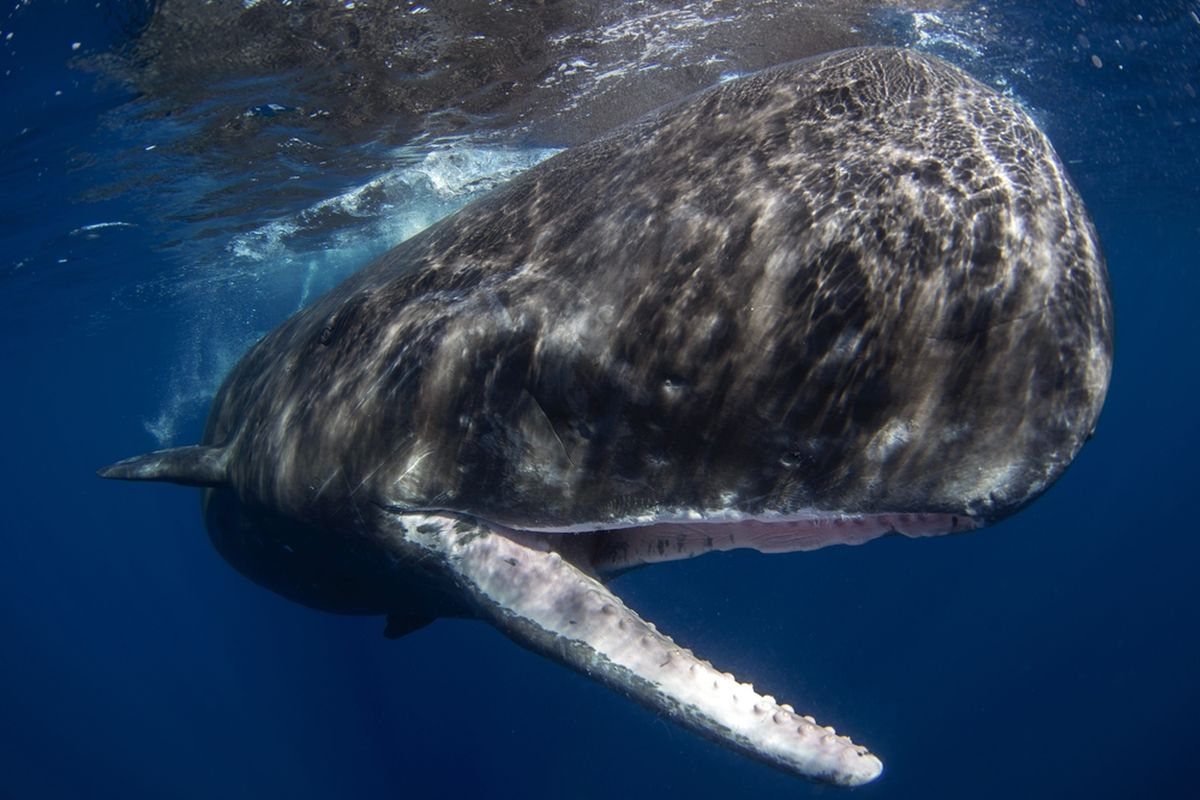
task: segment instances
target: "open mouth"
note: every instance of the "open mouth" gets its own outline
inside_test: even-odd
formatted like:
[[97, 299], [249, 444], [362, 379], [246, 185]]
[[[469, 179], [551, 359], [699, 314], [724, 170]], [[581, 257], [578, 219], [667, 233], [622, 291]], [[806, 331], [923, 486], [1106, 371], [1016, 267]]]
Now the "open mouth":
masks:
[[895, 531], [910, 536], [936, 535], [977, 526], [973, 518], [942, 514], [887, 514], [865, 515], [807, 514], [788, 517], [759, 517], [658, 515], [654, 520], [631, 527], [556, 532], [519, 530], [442, 512], [412, 512], [395, 516], [389, 527], [395, 538], [446, 565], [456, 586], [471, 599], [476, 612], [525, 647], [559, 661], [693, 731], [789, 773], [849, 787], [878, 778], [883, 764], [865, 747], [703, 659], [662, 632], [627, 605], [602, 581], [606, 577], [641, 564], [686, 558], [706, 552], [742, 547], [771, 552], [811, 549], [837, 543], [860, 543]]
[[749, 549], [764, 553], [783, 553], [815, 550], [837, 544], [858, 545], [891, 533], [913, 538], [934, 536], [976, 529], [984, 525], [979, 519], [963, 514], [907, 512], [867, 514], [850, 514], [814, 511], [786, 515], [778, 514], [752, 515], [723, 511], [714, 513], [683, 512], [658, 515], [651, 519], [626, 520], [605, 525], [579, 525], [559, 527], [508, 526], [513, 529], [536, 534], [560, 534], [586, 537], [592, 548], [591, 564], [599, 574], [609, 574], [648, 564], [686, 559], [712, 552]]

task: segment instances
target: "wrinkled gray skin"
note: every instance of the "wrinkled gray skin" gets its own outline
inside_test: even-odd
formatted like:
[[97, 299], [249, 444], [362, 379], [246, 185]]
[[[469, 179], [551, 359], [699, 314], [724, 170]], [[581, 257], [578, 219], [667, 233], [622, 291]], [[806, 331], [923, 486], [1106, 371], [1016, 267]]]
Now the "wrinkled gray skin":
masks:
[[[553, 632], [515, 632], [523, 623], [485, 590], [464, 590], [456, 569], [413, 550], [403, 521], [431, 514], [492, 535], [519, 530], [589, 530], [721, 515], [725, 519], [918, 513], [949, 520], [946, 531], [994, 522], [1031, 501], [1064, 471], [1096, 424], [1110, 373], [1112, 322], [1104, 264], [1092, 226], [1048, 141], [1013, 103], [938, 60], [908, 52], [865, 48], [782, 66], [704, 92], [583, 147], [567, 151], [392, 250], [260, 341], [230, 374], [213, 404], [202, 447], [152, 454], [111, 467], [106, 476], [203, 484], [209, 533], [224, 556], [249, 577], [302, 603], [341, 612], [391, 614], [394, 634], [440, 615], [483, 615], [535, 649], [592, 672], [595, 663], [572, 661]], [[604, 575], [604, 530], [541, 537], [582, 572]], [[629, 675], [601, 679], [653, 706]], [[663, 712], [719, 739], [731, 737], [693, 721], [673, 707]], [[771, 762], [750, 744], [731, 745]]]

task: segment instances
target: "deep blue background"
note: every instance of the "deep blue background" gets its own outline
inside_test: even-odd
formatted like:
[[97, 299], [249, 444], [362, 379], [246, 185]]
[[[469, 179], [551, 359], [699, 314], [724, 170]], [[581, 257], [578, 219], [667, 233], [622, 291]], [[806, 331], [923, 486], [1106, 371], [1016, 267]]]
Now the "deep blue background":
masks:
[[[0, 461], [0, 798], [305, 797], [485, 796], [489, 797], [836, 796], [839, 790], [810, 786], [699, 740], [559, 666], [524, 652], [483, 624], [444, 620], [394, 643], [381, 638], [382, 620], [330, 617], [288, 603], [247, 582], [221, 562], [204, 537], [194, 490], [101, 482], [95, 468], [156, 445], [144, 430], [174, 356], [175, 300], [132, 301], [126, 290], [168, 270], [153, 209], [126, 194], [90, 198], [88, 188], [112, 178], [105, 141], [138, 136], [103, 122], [131, 96], [69, 63], [74, 40], [98, 53], [125, 33], [127, 21], [82, 4], [47, 0], [4, 22], [4, 116], [0, 124], [0, 279], [3, 457]], [[1018, 88], [1050, 133], [1089, 204], [1107, 252], [1117, 310], [1117, 355], [1112, 388], [1097, 435], [1058, 486], [1019, 516], [981, 534], [929, 540], [898, 540], [789, 556], [732, 553], [635, 572], [615, 582], [626, 602], [705, 658], [865, 742], [886, 761], [885, 776], [855, 796], [935, 798], [1194, 797], [1200, 709], [1200, 543], [1195, 532], [1200, 270], [1200, 170], [1194, 61], [1200, 25], [1177, 13], [1165, 47], [1143, 55], [1141, 72], [1068, 67]], [[1052, 24], [1033, 17], [1004, 35], [1035, 38]], [[197, 439], [203, 419], [198, 409], [177, 433], [180, 443]], [[115, 219], [135, 223], [88, 237], [79, 226]]]

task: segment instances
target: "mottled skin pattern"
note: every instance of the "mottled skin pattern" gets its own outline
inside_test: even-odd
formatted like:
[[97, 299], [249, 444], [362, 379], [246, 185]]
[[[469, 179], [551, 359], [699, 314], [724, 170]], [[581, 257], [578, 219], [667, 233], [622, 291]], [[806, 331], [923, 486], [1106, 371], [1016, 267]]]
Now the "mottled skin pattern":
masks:
[[1095, 426], [1110, 374], [1112, 322], [1105, 269], [1093, 229], [1047, 140], [1015, 105], [941, 61], [902, 51], [867, 48], [780, 67], [704, 92], [587, 146], [566, 152], [401, 245], [265, 337], [230, 374], [214, 403], [202, 446], [150, 454], [102, 470], [104, 476], [202, 484], [209, 532], [222, 555], [252, 579], [302, 603], [343, 612], [390, 614], [389, 635], [399, 635], [437, 616], [475, 614], [523, 644], [579, 670], [699, 732], [790, 772], [851, 785], [875, 779], [882, 764], [864, 749], [695, 657], [626, 607], [597, 577], [649, 562], [744, 545], [772, 552], [868, 539], [891, 530], [924, 536], [991, 523], [1033, 499], [1061, 474]]
[[665, 508], [785, 513], [804, 508], [851, 512], [942, 511], [993, 520], [1037, 495], [1061, 473], [1093, 429], [1108, 381], [1112, 323], [1103, 261], [1085, 211], [1042, 133], [1010, 102], [940, 61], [901, 51], [861, 50], [786, 66], [719, 87], [586, 147], [569, 151], [395, 249], [265, 338], [231, 373], [214, 406], [204, 441], [229, 447], [229, 480], [242, 496], [320, 527], [342, 527], [356, 504], [455, 510], [518, 527], [545, 527], [658, 515]]

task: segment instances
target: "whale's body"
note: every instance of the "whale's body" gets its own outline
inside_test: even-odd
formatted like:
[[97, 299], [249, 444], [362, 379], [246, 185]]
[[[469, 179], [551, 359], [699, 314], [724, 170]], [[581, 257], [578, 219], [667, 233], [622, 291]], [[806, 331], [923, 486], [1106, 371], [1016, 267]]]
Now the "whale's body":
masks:
[[392, 250], [260, 341], [232, 371], [214, 402], [202, 445], [141, 456], [103, 470], [106, 476], [204, 485], [208, 530], [221, 553], [247, 576], [301, 603], [344, 613], [387, 614], [392, 636], [446, 614], [486, 618], [525, 646], [569, 664], [696, 730], [788, 771], [853, 785], [877, 776], [879, 759], [676, 646], [609, 592], [602, 578], [643, 564], [736, 547], [783, 551], [865, 541], [888, 532], [928, 535], [975, 528], [1001, 518], [1035, 498], [1063, 472], [1094, 428], [1111, 373], [1111, 313], [1104, 262], [1087, 214], [1045, 137], [1015, 105], [942, 61], [904, 51], [865, 48], [780, 67], [711, 89], [549, 161]]

